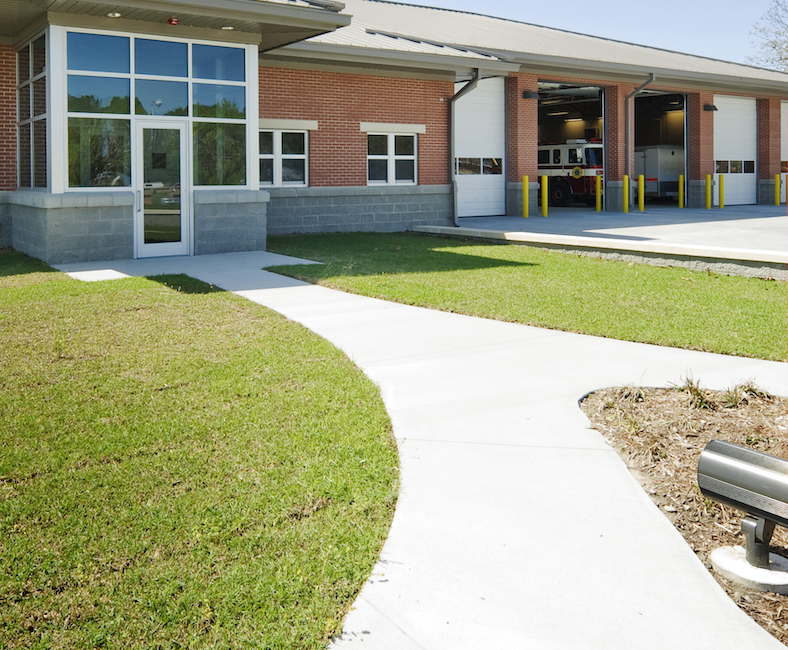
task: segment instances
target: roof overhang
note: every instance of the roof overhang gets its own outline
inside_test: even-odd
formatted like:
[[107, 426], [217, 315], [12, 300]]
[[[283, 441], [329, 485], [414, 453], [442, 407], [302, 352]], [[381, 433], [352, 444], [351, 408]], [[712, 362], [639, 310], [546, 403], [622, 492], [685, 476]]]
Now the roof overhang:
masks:
[[[191, 30], [228, 35], [235, 33], [246, 36], [225, 39], [258, 42], [261, 50], [271, 49], [329, 32], [350, 24], [351, 15], [338, 13], [345, 7], [342, 3], [331, 0], [299, 0], [292, 2], [257, 0], [21, 0], [0, 0], [0, 14], [5, 18], [0, 24], [0, 38], [6, 42], [15, 42], [33, 26], [44, 23], [53, 17], [61, 17], [61, 24], [95, 26], [97, 22], [107, 29], [125, 29], [124, 24], [139, 30], [146, 25], [150, 25], [149, 33], [165, 32], [174, 36]], [[109, 13], [119, 13], [123, 18], [106, 18]], [[172, 17], [179, 19], [176, 27], [169, 24]]]

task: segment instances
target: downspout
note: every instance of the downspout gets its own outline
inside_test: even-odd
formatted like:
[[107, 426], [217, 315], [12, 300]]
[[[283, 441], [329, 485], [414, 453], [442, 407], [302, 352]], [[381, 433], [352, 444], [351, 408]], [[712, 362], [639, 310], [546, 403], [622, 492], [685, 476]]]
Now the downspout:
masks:
[[455, 226], [459, 226], [458, 219], [458, 190], [457, 186], [455, 162], [456, 158], [456, 149], [455, 142], [456, 134], [455, 103], [459, 98], [472, 91], [478, 83], [481, 77], [481, 70], [477, 68], [473, 70], [473, 78], [449, 99], [450, 111], [449, 119], [450, 123], [450, 177], [452, 181], [453, 202], [453, 221]]
[[626, 96], [625, 103], [625, 109], [626, 113], [625, 122], [625, 173], [631, 182], [632, 176], [632, 115], [631, 106], [632, 98], [638, 95], [648, 86], [655, 81], [656, 77], [655, 73], [650, 73], [649, 79]]

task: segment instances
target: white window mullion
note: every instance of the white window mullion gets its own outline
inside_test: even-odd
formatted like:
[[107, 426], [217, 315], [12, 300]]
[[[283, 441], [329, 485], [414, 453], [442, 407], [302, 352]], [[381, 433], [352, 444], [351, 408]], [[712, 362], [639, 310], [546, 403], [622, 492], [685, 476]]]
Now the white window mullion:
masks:
[[56, 194], [63, 194], [67, 187], [67, 149], [68, 145], [67, 134], [67, 79], [66, 70], [67, 62], [66, 39], [66, 29], [59, 26], [50, 26], [49, 31], [47, 77], [48, 104], [47, 135], [49, 144], [48, 149], [49, 178], [51, 193]]

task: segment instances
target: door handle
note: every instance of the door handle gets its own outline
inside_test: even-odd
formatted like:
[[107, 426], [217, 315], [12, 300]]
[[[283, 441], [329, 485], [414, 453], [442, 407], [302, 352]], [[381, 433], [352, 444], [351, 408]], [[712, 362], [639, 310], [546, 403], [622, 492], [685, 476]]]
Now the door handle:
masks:
[[137, 198], [136, 204], [137, 202], [137, 210], [138, 212], [142, 211], [142, 194], [141, 190], [137, 190], [136, 195], [137, 193], [136, 200]]

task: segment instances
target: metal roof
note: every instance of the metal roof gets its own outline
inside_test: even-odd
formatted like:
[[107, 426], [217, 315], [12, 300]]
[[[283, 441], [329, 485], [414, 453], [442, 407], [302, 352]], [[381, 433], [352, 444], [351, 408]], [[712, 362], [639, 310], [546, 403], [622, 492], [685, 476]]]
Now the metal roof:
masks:
[[657, 73], [657, 84], [692, 82], [696, 86], [758, 88], [765, 91], [780, 90], [788, 95], [788, 74], [751, 66], [578, 33], [480, 14], [379, 0], [344, 0], [345, 11], [353, 16], [351, 26], [310, 39], [308, 44], [339, 45], [366, 50], [402, 47], [380, 39], [370, 39], [371, 34], [393, 34], [412, 39], [407, 49], [422, 48], [426, 54], [430, 47], [442, 46], [446, 48], [429, 51], [437, 55], [448, 55], [451, 50], [465, 52], [464, 56], [472, 58], [474, 53], [492, 56], [501, 61], [513, 62], [545, 74], [597, 73], [603, 78], [620, 77], [641, 80], [645, 73]]

